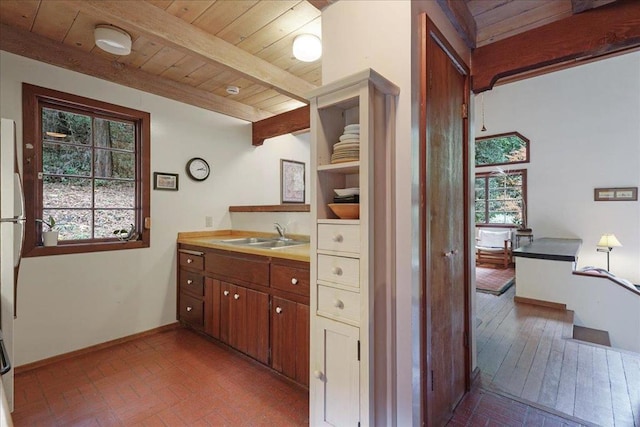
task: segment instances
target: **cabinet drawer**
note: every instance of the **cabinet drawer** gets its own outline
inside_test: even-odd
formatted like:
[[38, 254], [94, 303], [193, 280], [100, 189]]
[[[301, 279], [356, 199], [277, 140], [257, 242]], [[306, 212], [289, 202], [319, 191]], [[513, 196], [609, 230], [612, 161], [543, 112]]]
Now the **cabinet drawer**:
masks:
[[344, 285], [356, 288], [359, 288], [359, 259], [355, 258], [352, 258], [319, 254], [318, 257], [318, 279], [321, 280]]
[[179, 264], [181, 267], [185, 267], [193, 269], [202, 270], [204, 266], [204, 257], [187, 253], [179, 252]]
[[323, 250], [339, 251], [359, 254], [360, 250], [360, 240], [359, 225], [355, 224], [344, 225], [340, 224], [318, 224], [318, 249]]
[[269, 272], [270, 268], [269, 259], [265, 257], [259, 258], [240, 257], [223, 255], [218, 253], [210, 252], [205, 253], [206, 260], [205, 264], [207, 272], [210, 272], [217, 276], [222, 276], [225, 280], [233, 282], [246, 282], [263, 286], [269, 286]]
[[271, 287], [285, 291], [307, 296], [309, 296], [309, 270], [276, 264], [272, 264], [271, 268], [270, 281]]
[[187, 292], [199, 296], [204, 296], [204, 277], [200, 274], [193, 272], [180, 269], [179, 281], [180, 291]]
[[318, 285], [318, 314], [327, 316], [338, 319], [343, 319], [358, 323], [360, 318], [360, 294], [357, 292], [352, 292], [338, 289], [321, 285]]
[[181, 292], [180, 297], [179, 312], [180, 320], [184, 321], [196, 327], [202, 327], [204, 323], [203, 308], [204, 303], [201, 299], [190, 296]]

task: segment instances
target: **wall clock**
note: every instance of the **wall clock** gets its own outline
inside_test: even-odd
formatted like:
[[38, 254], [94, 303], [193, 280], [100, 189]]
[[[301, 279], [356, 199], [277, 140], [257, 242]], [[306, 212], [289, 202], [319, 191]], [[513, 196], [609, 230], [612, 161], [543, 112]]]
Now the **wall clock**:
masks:
[[210, 173], [210, 166], [205, 160], [201, 158], [196, 157], [191, 159], [187, 162], [186, 169], [187, 175], [192, 179], [198, 181], [204, 181], [209, 177]]

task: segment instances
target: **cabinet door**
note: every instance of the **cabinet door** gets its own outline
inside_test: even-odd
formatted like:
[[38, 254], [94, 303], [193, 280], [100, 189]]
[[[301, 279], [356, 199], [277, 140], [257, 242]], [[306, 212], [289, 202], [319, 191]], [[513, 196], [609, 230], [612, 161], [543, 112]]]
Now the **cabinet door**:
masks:
[[360, 419], [360, 395], [359, 391], [360, 377], [360, 363], [358, 359], [359, 335], [359, 328], [316, 316], [314, 324], [314, 351], [313, 380], [311, 386], [314, 401], [310, 402], [312, 410], [312, 424], [320, 426], [357, 426]]
[[277, 297], [273, 297], [271, 321], [272, 368], [291, 378], [295, 378], [296, 370], [296, 349], [297, 345], [296, 340], [296, 303], [292, 301]]
[[245, 322], [246, 328], [243, 328], [245, 346], [245, 350], [238, 349], [245, 352], [250, 356], [265, 364], [268, 364], [269, 336], [269, 295], [265, 293], [237, 286], [237, 288], [243, 290], [245, 295], [244, 308]]
[[240, 351], [246, 353], [247, 349], [246, 313], [246, 288], [234, 285], [230, 285], [231, 294], [230, 294], [228, 334], [228, 344]]
[[296, 306], [296, 346], [295, 350], [296, 358], [296, 369], [295, 380], [303, 385], [308, 386], [309, 384], [309, 365], [310, 337], [310, 311], [308, 305], [297, 303]]
[[205, 332], [216, 339], [220, 339], [220, 327], [221, 315], [220, 311], [221, 293], [221, 285], [219, 280], [209, 278], [205, 278]]
[[230, 344], [230, 340], [229, 336], [230, 332], [230, 324], [232, 323], [231, 314], [231, 303], [234, 294], [233, 291], [234, 286], [226, 282], [220, 281], [220, 334], [219, 339], [226, 344]]

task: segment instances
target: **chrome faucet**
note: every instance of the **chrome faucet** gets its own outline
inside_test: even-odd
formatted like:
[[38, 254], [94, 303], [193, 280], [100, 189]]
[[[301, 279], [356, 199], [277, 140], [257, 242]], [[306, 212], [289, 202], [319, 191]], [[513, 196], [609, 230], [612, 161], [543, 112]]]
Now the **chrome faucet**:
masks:
[[280, 240], [287, 240], [286, 235], [285, 237], [286, 228], [281, 225], [278, 223], [274, 223], [275, 228], [277, 231], [280, 237]]

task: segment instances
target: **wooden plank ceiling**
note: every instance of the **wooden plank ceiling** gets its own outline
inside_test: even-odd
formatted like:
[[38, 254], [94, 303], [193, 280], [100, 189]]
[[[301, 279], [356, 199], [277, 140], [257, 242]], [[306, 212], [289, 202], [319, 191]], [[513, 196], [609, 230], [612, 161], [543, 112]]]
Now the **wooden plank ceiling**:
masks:
[[[321, 34], [321, 10], [336, 0], [0, 0], [0, 49], [105, 79], [253, 122], [305, 106], [305, 93], [321, 84], [321, 60], [307, 64], [292, 57], [291, 48], [294, 37], [303, 33]], [[617, 0], [436, 0], [470, 48], [476, 49]], [[96, 47], [93, 38], [93, 30], [97, 24], [114, 24], [130, 33], [133, 41], [132, 52], [129, 56], [113, 56]], [[225, 89], [229, 86], [240, 87], [240, 94], [230, 96]]]
[[[0, 46], [3, 50], [14, 51], [19, 49], [4, 42], [12, 31], [21, 36], [28, 30], [32, 37], [12, 37], [25, 44], [31, 41], [38, 46], [50, 44], [52, 49], [72, 49], [91, 55], [80, 58], [90, 58], [114, 68], [135, 70], [152, 80], [178, 84], [170, 87], [187, 86], [201, 92], [200, 98], [213, 97], [221, 104], [230, 103], [231, 107], [220, 112], [253, 121], [304, 106], [304, 93], [321, 84], [321, 61], [306, 63], [293, 59], [291, 48], [294, 37], [303, 33], [321, 34], [321, 11], [306, 0], [166, 0], [131, 1], [2, 0], [0, 4], [0, 21], [3, 25]], [[132, 52], [129, 56], [114, 56], [96, 47], [93, 38], [93, 30], [98, 23], [115, 25], [130, 33], [133, 41]], [[184, 90], [181, 101], [211, 109], [217, 108], [199, 102], [193, 90]], [[26, 48], [16, 53], [55, 63], [55, 57], [44, 52], [32, 53]], [[229, 85], [241, 88], [238, 95], [227, 94], [226, 89]], [[153, 92], [154, 85], [136, 88]], [[315, 2], [320, 7], [329, 3]]]

